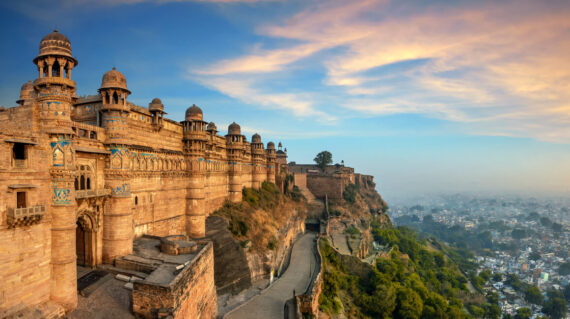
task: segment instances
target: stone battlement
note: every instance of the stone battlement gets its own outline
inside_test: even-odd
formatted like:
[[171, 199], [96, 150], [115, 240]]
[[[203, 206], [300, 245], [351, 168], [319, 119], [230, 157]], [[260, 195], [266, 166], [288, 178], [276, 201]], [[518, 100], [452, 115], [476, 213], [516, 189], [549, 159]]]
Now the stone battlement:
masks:
[[[77, 98], [76, 83], [70, 77], [78, 61], [71, 54], [71, 41], [55, 30], [40, 41], [40, 54], [33, 60], [37, 78], [22, 85], [17, 106], [0, 110], [0, 240], [6, 248], [0, 254], [0, 315], [52, 300], [70, 311], [77, 306], [77, 283], [76, 264], [93, 267], [103, 263], [111, 263], [133, 252], [133, 241], [145, 235], [164, 236], [183, 234], [192, 238], [202, 238], [205, 234], [205, 218], [227, 200], [240, 201], [243, 187], [259, 188], [264, 181], [275, 183], [287, 166], [287, 153], [270, 141], [265, 145], [256, 133], [248, 142], [237, 123], [231, 123], [225, 135], [220, 135], [215, 124], [204, 120], [203, 110], [194, 105], [189, 107], [182, 122], [165, 118], [166, 107], [158, 97], [150, 101], [148, 107], [138, 106], [128, 100], [130, 93], [125, 76], [114, 68], [103, 75], [100, 88], [96, 94]], [[200, 283], [200, 274], [194, 273], [188, 277]], [[204, 257], [202, 262], [212, 268], [210, 257]], [[43, 207], [40, 214], [29, 207]], [[22, 246], [23, 238], [31, 238]], [[35, 215], [23, 216], [32, 210]]]

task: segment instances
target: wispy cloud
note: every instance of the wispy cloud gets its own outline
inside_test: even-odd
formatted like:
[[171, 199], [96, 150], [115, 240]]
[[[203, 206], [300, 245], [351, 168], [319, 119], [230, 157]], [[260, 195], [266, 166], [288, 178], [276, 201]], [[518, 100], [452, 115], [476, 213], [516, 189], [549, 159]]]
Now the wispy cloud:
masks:
[[332, 122], [337, 121], [335, 117], [315, 109], [312, 99], [309, 95], [288, 93], [268, 93], [256, 88], [255, 81], [251, 80], [246, 80], [242, 78], [222, 77], [202, 77], [194, 79], [206, 86], [219, 91], [229, 96], [240, 100], [246, 103], [253, 105], [290, 111], [297, 116], [304, 117], [314, 117], [323, 122]]
[[[492, 132], [496, 134], [531, 137], [552, 141], [570, 141], [570, 132], [567, 128], [570, 120], [570, 54], [570, 6], [561, 2], [547, 2], [521, 1], [456, 5], [445, 5], [418, 3], [414, 6], [397, 2], [365, 0], [361, 1], [327, 1], [315, 4], [281, 23], [261, 26], [257, 30], [263, 36], [276, 39], [294, 40], [296, 44], [260, 50], [258, 45], [249, 54], [215, 63], [199, 71], [203, 75], [215, 76], [218, 84], [210, 86], [237, 98], [262, 105], [291, 108], [292, 112], [300, 116], [308, 112], [317, 116], [316, 106], [332, 92], [342, 97], [336, 105], [364, 114], [417, 113], [470, 125], [472, 132]], [[292, 72], [291, 67], [307, 58], [318, 61], [326, 71], [322, 87], [306, 89], [312, 100], [295, 107], [280, 102], [289, 95], [282, 93], [260, 92], [255, 89], [263, 80], [262, 73]], [[257, 80], [240, 84], [239, 90], [232, 84], [228, 89], [220, 79], [231, 78], [237, 74], [255, 74]], [[398, 68], [398, 64], [419, 60], [426, 61], [406, 68]], [[335, 109], [329, 108], [331, 115]]]

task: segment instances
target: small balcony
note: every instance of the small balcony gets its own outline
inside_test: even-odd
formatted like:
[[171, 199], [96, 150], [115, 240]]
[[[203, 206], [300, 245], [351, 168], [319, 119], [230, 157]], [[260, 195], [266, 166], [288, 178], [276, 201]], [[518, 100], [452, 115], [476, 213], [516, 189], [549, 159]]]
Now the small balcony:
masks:
[[13, 167], [16, 168], [20, 169], [27, 168], [27, 160], [23, 159], [14, 159], [13, 162]]
[[20, 208], [8, 208], [7, 215], [7, 222], [10, 227], [23, 226], [38, 223], [45, 214], [45, 206], [41, 205], [37, 205], [32, 207]]
[[91, 190], [77, 190], [75, 191], [75, 195], [76, 199], [83, 199], [87, 198], [98, 197], [107, 196], [111, 194], [111, 193], [110, 189], [95, 189]]

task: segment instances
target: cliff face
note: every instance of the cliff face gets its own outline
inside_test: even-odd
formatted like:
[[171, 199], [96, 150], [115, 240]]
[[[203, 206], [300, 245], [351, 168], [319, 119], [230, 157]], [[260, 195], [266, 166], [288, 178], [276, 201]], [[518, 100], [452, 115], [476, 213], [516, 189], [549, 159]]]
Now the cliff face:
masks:
[[392, 225], [389, 215], [386, 213], [388, 206], [379, 193], [376, 191], [372, 176], [358, 174], [354, 174], [354, 184], [347, 184], [343, 191], [342, 199], [333, 199], [329, 201], [329, 210], [330, 216], [329, 220], [330, 236], [332, 245], [341, 253], [355, 256], [362, 259], [374, 260], [374, 253], [371, 249], [373, 245], [373, 237], [371, 234], [371, 222], [374, 220], [381, 225], [388, 227]]
[[253, 282], [259, 279], [268, 279], [272, 274], [277, 275], [285, 268], [290, 247], [299, 234], [305, 232], [305, 218], [308, 207], [307, 202], [297, 195], [284, 195], [273, 184], [265, 183], [260, 190], [243, 189], [244, 202], [234, 203], [227, 202], [211, 216], [207, 220], [206, 227], [207, 237], [214, 242], [215, 268], [215, 277], [217, 289], [220, 294], [230, 292], [234, 294], [251, 286]]

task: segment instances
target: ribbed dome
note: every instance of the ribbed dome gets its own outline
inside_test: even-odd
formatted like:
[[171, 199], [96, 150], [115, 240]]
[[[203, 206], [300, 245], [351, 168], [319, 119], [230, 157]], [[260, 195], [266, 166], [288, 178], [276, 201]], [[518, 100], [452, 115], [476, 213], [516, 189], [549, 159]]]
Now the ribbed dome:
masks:
[[164, 109], [164, 107], [160, 99], [158, 98], [154, 98], [149, 105], [149, 109], [151, 112], [156, 111], [163, 111]]
[[34, 86], [32, 82], [30, 80], [22, 85], [20, 93], [20, 99], [16, 102], [19, 103], [20, 103], [26, 100], [33, 98], [34, 94]]
[[213, 132], [217, 131], [217, 128], [214, 122], [210, 122], [207, 126], [207, 131], [215, 131]]
[[197, 106], [194, 103], [192, 106], [187, 109], [185, 115], [185, 119], [186, 121], [195, 120], [203, 120], [203, 113], [201, 109]]
[[58, 32], [58, 30], [54, 30], [53, 32], [45, 36], [40, 42], [39, 54], [34, 61], [36, 61], [39, 57], [49, 55], [56, 55], [69, 57], [73, 59], [77, 66], [77, 61], [72, 56], [71, 44], [69, 39], [63, 34]]
[[255, 133], [252, 137], [252, 143], [261, 143], [261, 138], [259, 134]]
[[127, 87], [127, 83], [126, 78], [121, 72], [117, 71], [115, 67], [113, 67], [113, 69], [107, 72], [103, 75], [102, 82], [100, 89], [111, 88], [118, 88], [123, 89], [129, 92], [130, 94], [130, 92]]
[[231, 135], [241, 135], [241, 129], [239, 125], [236, 123], [234, 122], [228, 126], [228, 134]]
[[267, 148], [270, 149], [275, 149], [275, 145], [274, 142], [270, 141], [269, 143], [268, 141]]

